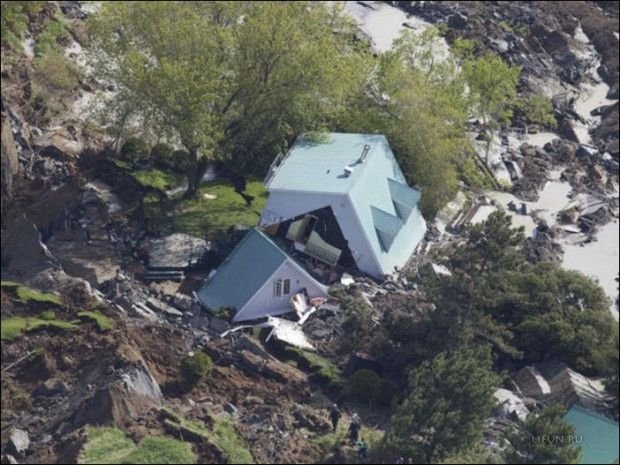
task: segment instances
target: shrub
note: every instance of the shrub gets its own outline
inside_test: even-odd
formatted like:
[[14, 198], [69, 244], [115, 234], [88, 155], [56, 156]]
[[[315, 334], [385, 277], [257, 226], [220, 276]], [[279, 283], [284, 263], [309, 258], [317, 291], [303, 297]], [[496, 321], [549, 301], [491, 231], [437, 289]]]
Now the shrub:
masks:
[[172, 147], [167, 144], [163, 143], [158, 143], [152, 147], [151, 152], [151, 157], [155, 166], [166, 169], [167, 168], [172, 168], [173, 158], [174, 151]]
[[372, 370], [366, 369], [362, 369], [355, 372], [348, 380], [348, 388], [349, 394], [361, 402], [372, 403], [379, 399], [381, 392], [381, 380], [378, 374]]
[[146, 158], [149, 154], [149, 148], [147, 143], [141, 139], [135, 137], [131, 137], [126, 140], [121, 149], [120, 155], [122, 160], [133, 162], [140, 159]]
[[58, 43], [62, 40], [66, 40], [68, 36], [67, 30], [63, 24], [57, 20], [51, 19], [46, 22], [42, 31], [37, 37], [34, 47], [35, 56], [39, 57], [52, 50], [59, 50]]
[[181, 374], [185, 382], [191, 386], [195, 385], [201, 380], [208, 376], [212, 369], [212, 360], [208, 355], [202, 352], [197, 352], [192, 356], [187, 356], [182, 360], [180, 368]]

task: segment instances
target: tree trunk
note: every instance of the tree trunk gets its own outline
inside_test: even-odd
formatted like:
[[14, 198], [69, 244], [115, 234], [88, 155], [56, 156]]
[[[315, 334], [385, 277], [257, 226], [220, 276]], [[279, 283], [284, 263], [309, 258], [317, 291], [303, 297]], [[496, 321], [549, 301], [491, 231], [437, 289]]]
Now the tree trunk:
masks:
[[187, 174], [187, 178], [188, 184], [187, 189], [184, 195], [185, 199], [192, 199], [197, 197], [199, 187], [202, 179], [208, 167], [209, 162], [205, 157], [199, 159], [197, 147], [191, 147], [189, 150], [189, 166]]

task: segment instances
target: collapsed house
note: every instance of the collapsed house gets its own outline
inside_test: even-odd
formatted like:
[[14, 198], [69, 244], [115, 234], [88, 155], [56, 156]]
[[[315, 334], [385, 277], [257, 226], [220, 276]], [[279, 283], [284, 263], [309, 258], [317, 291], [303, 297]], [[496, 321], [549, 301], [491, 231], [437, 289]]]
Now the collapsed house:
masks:
[[[320, 282], [333, 282], [334, 269], [356, 269], [380, 279], [393, 273], [406, 264], [426, 232], [426, 224], [418, 208], [420, 193], [408, 186], [385, 137], [381, 135], [330, 133], [325, 142], [316, 142], [307, 136], [301, 136], [283, 159], [277, 158], [271, 166], [265, 182], [270, 195], [260, 220], [260, 227], [252, 229], [196, 293], [196, 298], [212, 312], [226, 307], [234, 311], [233, 322], [248, 321], [295, 311], [302, 323], [305, 314], [327, 297], [327, 287]], [[276, 320], [272, 325], [281, 332], [284, 326]], [[311, 272], [301, 265], [302, 260]]]
[[385, 136], [372, 134], [329, 133], [325, 142], [316, 142], [307, 136], [301, 136], [283, 159], [276, 158], [269, 171], [265, 183], [270, 195], [259, 223], [272, 235], [291, 241], [295, 249], [329, 266], [341, 265], [346, 268], [354, 266], [364, 273], [379, 278], [392, 274], [406, 264], [426, 232], [426, 224], [418, 208], [420, 192], [409, 187], [396, 161]]
[[327, 288], [307, 272], [300, 264], [287, 254], [270, 238], [258, 228], [251, 229], [220, 266], [210, 276], [196, 293], [197, 299], [205, 306], [213, 311], [225, 308], [234, 310], [232, 321], [236, 322], [252, 320], [297, 311], [299, 318], [312, 308], [313, 303], [323, 301], [327, 296]]

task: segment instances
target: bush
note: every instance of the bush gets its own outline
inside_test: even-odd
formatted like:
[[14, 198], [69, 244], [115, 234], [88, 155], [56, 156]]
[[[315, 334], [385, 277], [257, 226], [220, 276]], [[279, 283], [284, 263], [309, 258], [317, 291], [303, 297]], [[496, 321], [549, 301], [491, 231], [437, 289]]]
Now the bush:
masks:
[[131, 137], [126, 140], [121, 149], [120, 155], [122, 160], [133, 162], [148, 157], [149, 153], [149, 148], [147, 143], [141, 139], [135, 137]]
[[51, 19], [46, 22], [41, 33], [37, 36], [34, 48], [35, 56], [39, 57], [50, 51], [56, 50], [60, 50], [59, 43], [60, 41], [68, 39], [68, 34], [64, 25], [57, 20]]
[[377, 373], [369, 369], [362, 369], [357, 371], [349, 378], [348, 385], [349, 394], [361, 402], [372, 403], [379, 399], [381, 392], [381, 379]]
[[170, 145], [163, 143], [159, 143], [152, 147], [151, 152], [151, 157], [155, 166], [165, 169], [168, 168], [172, 168], [174, 150]]
[[212, 369], [212, 360], [208, 355], [202, 352], [198, 352], [191, 356], [187, 356], [182, 360], [180, 368], [181, 374], [185, 382], [191, 386], [195, 385], [201, 380], [208, 376]]

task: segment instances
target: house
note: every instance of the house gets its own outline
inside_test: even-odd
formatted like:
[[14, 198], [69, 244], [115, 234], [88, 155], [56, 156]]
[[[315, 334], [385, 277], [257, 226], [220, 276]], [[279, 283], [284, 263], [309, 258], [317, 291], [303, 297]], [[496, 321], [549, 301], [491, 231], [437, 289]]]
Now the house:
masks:
[[285, 157], [274, 161], [265, 181], [270, 194], [259, 224], [273, 234], [292, 241], [295, 249], [328, 265], [354, 266], [371, 276], [382, 278], [405, 265], [425, 234], [426, 225], [418, 207], [420, 192], [409, 187], [396, 161], [385, 136], [372, 134], [329, 133], [326, 141], [316, 142], [308, 136], [301, 136]]
[[297, 294], [305, 292], [309, 299], [327, 297], [327, 288], [316, 280], [301, 266], [258, 228], [253, 228], [244, 237], [214, 273], [210, 276], [196, 293], [198, 300], [205, 306], [214, 312], [222, 308], [229, 308], [234, 310], [233, 322], [252, 320], [286, 313], [292, 310], [291, 298]]
[[619, 423], [574, 404], [562, 419], [575, 428], [575, 437], [571, 438], [561, 438], [566, 442], [572, 441], [573, 445], [581, 447], [581, 464], [606, 464], [617, 463], [619, 455]]

